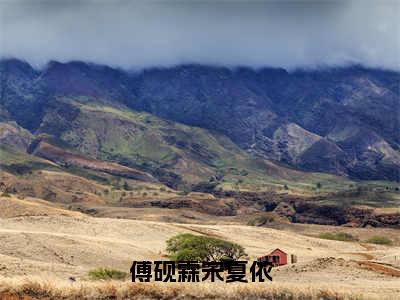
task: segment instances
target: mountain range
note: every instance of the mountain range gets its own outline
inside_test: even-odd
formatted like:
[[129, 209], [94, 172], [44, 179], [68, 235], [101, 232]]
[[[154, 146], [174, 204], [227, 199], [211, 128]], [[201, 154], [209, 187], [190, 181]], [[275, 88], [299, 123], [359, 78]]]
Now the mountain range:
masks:
[[[223, 181], [232, 184], [316, 181], [323, 176], [328, 180], [400, 180], [400, 96], [399, 91], [400, 73], [356, 66], [315, 70], [298, 70], [289, 72], [283, 69], [262, 68], [257, 70], [241, 67], [232, 69], [223, 67], [196, 65], [183, 65], [166, 68], [151, 68], [133, 72], [78, 61], [63, 63], [52, 61], [43, 69], [35, 69], [26, 62], [14, 58], [0, 61], [0, 145], [3, 152], [2, 167], [11, 170], [4, 161], [14, 152], [38, 158], [64, 168], [79, 168], [147, 182], [161, 182], [173, 188], [198, 185], [217, 184]], [[19, 172], [18, 166], [13, 165], [12, 172]]]

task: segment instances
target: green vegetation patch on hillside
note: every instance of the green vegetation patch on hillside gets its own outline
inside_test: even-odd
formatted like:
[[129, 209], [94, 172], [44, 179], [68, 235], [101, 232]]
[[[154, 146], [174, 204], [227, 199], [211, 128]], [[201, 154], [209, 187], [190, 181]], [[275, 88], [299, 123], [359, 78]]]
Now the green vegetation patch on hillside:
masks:
[[259, 158], [254, 158], [235, 144], [226, 136], [197, 127], [193, 127], [170, 121], [142, 112], [136, 112], [127, 108], [118, 107], [111, 107], [103, 104], [86, 102], [75, 102], [71, 98], [69, 102], [79, 108], [79, 113], [72, 124], [61, 135], [61, 139], [68, 143], [85, 155], [103, 160], [115, 162], [131, 167], [138, 168], [151, 173], [165, 183], [170, 184], [175, 181], [174, 187], [182, 186], [186, 188], [193, 184], [209, 181], [217, 182], [216, 188], [225, 190], [270, 191], [280, 191], [284, 185], [290, 186], [290, 192], [323, 193], [338, 189], [350, 182], [346, 179], [328, 174], [300, 172]]
[[384, 245], [391, 245], [393, 244], [392, 240], [384, 236], [374, 236], [370, 238], [365, 242], [370, 243]]
[[10, 150], [4, 147], [0, 147], [0, 168], [4, 171], [14, 174], [19, 175], [23, 175], [27, 173], [30, 173], [36, 170], [49, 169], [58, 169], [57, 166], [47, 161], [31, 155], [22, 152], [18, 152], [14, 150]]
[[91, 280], [122, 280], [126, 278], [128, 274], [124, 272], [118, 270], [107, 268], [96, 268], [98, 269], [90, 270], [88, 274], [88, 275]]
[[348, 233], [341, 232], [335, 233], [327, 232], [325, 233], [321, 233], [319, 236], [319, 238], [324, 239], [342, 241], [355, 241], [358, 239], [352, 235]]

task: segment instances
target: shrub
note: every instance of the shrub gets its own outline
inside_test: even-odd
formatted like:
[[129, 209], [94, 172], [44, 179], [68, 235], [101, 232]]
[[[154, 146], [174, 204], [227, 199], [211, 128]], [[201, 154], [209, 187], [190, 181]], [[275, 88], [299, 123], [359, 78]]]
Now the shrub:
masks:
[[126, 278], [128, 274], [124, 272], [118, 270], [105, 268], [99, 268], [89, 271], [88, 275], [91, 280], [122, 280]]
[[125, 181], [123, 185], [123, 189], [127, 191], [131, 191], [132, 189], [132, 187]]
[[247, 176], [249, 174], [247, 170], [244, 169], [240, 171], [240, 175], [243, 176]]
[[325, 233], [321, 233], [318, 238], [331, 240], [346, 241], [354, 241], [358, 239], [352, 235], [348, 233], [338, 232], [340, 233], [332, 233], [329, 232]]
[[209, 182], [204, 181], [206, 182], [200, 182], [192, 186], [191, 191], [197, 192], [210, 193], [214, 192], [215, 189], [218, 184], [218, 182]]
[[1, 197], [11, 197], [11, 195], [7, 192], [3, 192], [1, 195]]
[[261, 226], [266, 224], [269, 223], [273, 222], [275, 219], [273, 215], [259, 215], [250, 219], [247, 223], [247, 225], [252, 226]]
[[167, 250], [169, 253], [169, 259], [176, 261], [185, 261], [189, 260], [202, 261], [217, 261], [236, 260], [247, 256], [243, 247], [235, 243], [216, 238], [201, 236], [190, 234], [180, 234], [174, 237], [173, 237], [167, 241]]
[[372, 237], [365, 242], [370, 243], [384, 245], [392, 245], [392, 240], [384, 236], [374, 236]]

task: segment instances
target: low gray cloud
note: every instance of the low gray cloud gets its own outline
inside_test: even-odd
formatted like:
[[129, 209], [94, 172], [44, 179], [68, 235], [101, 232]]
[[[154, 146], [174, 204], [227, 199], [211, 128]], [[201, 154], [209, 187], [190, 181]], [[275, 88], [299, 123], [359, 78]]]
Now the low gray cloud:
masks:
[[187, 1], [155, 1], [57, 0], [53, 1], [27, 0], [1, 0], [0, 5], [0, 56], [11, 56], [25, 59], [34, 65], [41, 66], [50, 60], [81, 60], [127, 68], [137, 68], [153, 66], [167, 66], [184, 63], [214, 64], [232, 66], [241, 65], [255, 67], [270, 66], [288, 68], [326, 66], [359, 63], [369, 66], [400, 70], [400, 1], [392, 1], [281, 1]]

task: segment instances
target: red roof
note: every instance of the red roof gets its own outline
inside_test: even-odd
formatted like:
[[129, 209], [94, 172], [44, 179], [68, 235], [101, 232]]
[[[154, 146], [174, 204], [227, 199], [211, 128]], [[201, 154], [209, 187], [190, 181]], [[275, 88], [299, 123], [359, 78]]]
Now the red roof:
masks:
[[268, 254], [266, 255], [269, 255], [276, 251], [282, 252], [282, 253], [287, 255], [287, 253], [282, 250], [278, 248], [275, 249]]

